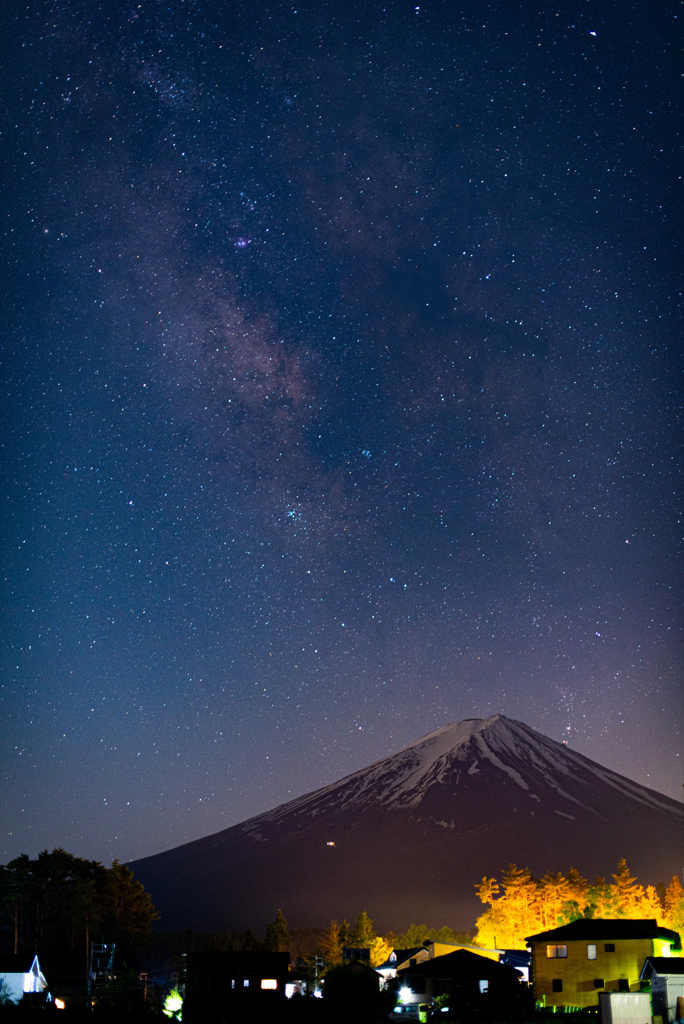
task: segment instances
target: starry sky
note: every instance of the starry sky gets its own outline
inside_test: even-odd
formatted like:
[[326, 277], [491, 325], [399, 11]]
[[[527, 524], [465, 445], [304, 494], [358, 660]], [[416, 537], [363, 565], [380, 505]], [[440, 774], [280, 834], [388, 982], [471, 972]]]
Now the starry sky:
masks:
[[369, 764], [449, 721], [505, 713], [658, 791], [681, 795], [681, 567], [678, 563], [680, 308], [677, 217], [682, 205], [677, 129], [679, 4], [567, 0], [561, 4], [381, 0], [37, 2], [4, 9], [3, 203], [2, 468], [3, 593], [0, 710], [0, 859], [56, 846], [108, 863], [147, 855], [219, 830]]

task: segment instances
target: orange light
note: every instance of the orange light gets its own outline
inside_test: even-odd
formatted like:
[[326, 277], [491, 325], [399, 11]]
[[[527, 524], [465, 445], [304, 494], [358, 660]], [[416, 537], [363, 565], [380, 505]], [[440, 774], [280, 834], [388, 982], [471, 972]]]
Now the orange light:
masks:
[[262, 979], [260, 986], [262, 990], [273, 990], [277, 989], [277, 979]]
[[65, 1007], [65, 1001], [61, 999], [55, 997], [54, 1002], [54, 1006], [58, 1009], [64, 1009]]

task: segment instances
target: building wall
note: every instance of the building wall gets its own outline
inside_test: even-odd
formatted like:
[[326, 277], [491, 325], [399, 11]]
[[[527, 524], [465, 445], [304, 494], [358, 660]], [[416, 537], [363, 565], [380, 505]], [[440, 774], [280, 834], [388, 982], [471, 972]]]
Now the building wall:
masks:
[[672, 1022], [676, 1019], [677, 1001], [678, 997], [684, 998], [684, 978], [680, 976], [666, 978], [655, 975], [651, 981], [653, 1013], [662, 1017], [664, 1021]]
[[[547, 943], [534, 942], [532, 961], [534, 997], [546, 1006], [574, 1006], [578, 1007], [597, 1006], [600, 988], [595, 986], [595, 979], [603, 979], [603, 990], [619, 991], [621, 978], [629, 983], [629, 991], [640, 991], [639, 973], [647, 956], [653, 955], [654, 942], [650, 939], [625, 939], [614, 941], [615, 952], [605, 952], [605, 941], [596, 941], [596, 959], [588, 960], [588, 947], [590, 943], [584, 940], [567, 942], [567, 958], [547, 958]], [[553, 991], [553, 979], [562, 979], [563, 989], [559, 992]]]

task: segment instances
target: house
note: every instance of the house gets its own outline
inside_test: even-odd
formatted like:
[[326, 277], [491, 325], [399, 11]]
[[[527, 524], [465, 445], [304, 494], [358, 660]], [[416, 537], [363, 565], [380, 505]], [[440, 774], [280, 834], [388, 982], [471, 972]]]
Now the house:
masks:
[[566, 925], [527, 937], [526, 942], [532, 954], [531, 977], [536, 1003], [543, 1007], [597, 1007], [599, 991], [640, 991], [640, 971], [648, 956], [678, 956], [681, 951], [681, 940], [677, 932], [658, 926], [655, 919], [640, 920], [618, 919], [581, 919]]
[[644, 964], [640, 976], [643, 981], [650, 982], [653, 1015], [662, 1017], [664, 1023], [682, 1019], [684, 1015], [684, 957], [666, 957], [648, 956]]
[[386, 986], [391, 980], [395, 978], [398, 970], [408, 966], [412, 963], [422, 962], [428, 958], [428, 954], [427, 949], [423, 946], [405, 949], [393, 949], [386, 961], [375, 968], [376, 972], [381, 976], [381, 985]]
[[406, 1003], [419, 1002], [432, 1002], [437, 996], [446, 995], [455, 999], [463, 1010], [471, 1010], [478, 1016], [487, 1016], [517, 999], [520, 991], [519, 974], [514, 968], [465, 949], [460, 949], [453, 952], [425, 960], [397, 971], [402, 1001]]
[[0, 982], [9, 999], [16, 1003], [23, 997], [24, 993], [39, 993], [47, 989], [47, 982], [42, 972], [37, 955], [32, 957], [17, 954], [10, 956], [4, 956], [0, 958]]
[[405, 949], [394, 949], [387, 960], [375, 970], [382, 976], [384, 986], [397, 975], [398, 971], [418, 963], [464, 949], [493, 960], [498, 961], [504, 951], [435, 941], [431, 940], [425, 942], [422, 946]]
[[292, 980], [289, 972], [290, 956], [289, 952], [234, 952], [209, 951], [205, 952], [187, 952], [186, 957], [186, 972], [185, 995], [183, 1006], [183, 1020], [190, 1023], [222, 1018], [230, 1009], [260, 1007], [266, 1012], [271, 1008], [277, 1017], [279, 1005], [286, 999], [286, 985]]
[[528, 951], [516, 949], [502, 951], [499, 956], [499, 962], [513, 966], [519, 973], [522, 979], [525, 983], [529, 983], [529, 978], [531, 957], [531, 953]]

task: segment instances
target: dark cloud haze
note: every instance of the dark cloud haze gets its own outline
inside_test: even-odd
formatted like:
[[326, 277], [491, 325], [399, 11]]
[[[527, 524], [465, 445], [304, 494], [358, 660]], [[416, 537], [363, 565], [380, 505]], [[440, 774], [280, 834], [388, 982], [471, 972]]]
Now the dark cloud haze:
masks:
[[5, 570], [0, 703], [2, 860], [58, 844], [83, 857], [131, 859], [208, 834], [355, 770], [451, 720], [504, 712], [653, 788], [681, 796], [681, 569], [679, 562], [680, 297], [678, 279], [678, 5], [606, 2], [557, 4], [352, 2], [95, 4], [76, 0], [4, 9], [5, 93], [0, 150], [4, 175], [3, 514]]

